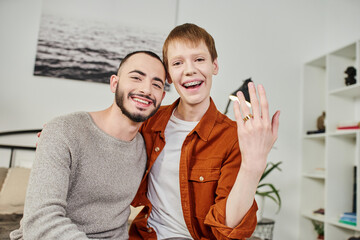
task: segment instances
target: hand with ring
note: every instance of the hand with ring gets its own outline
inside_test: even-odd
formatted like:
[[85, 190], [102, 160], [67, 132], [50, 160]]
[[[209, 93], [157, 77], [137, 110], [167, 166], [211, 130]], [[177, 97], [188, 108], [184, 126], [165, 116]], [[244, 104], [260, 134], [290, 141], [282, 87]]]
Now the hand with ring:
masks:
[[258, 85], [259, 98], [257, 98], [255, 84], [251, 81], [248, 85], [252, 111], [251, 112], [245, 101], [245, 98], [242, 92], [238, 92], [237, 96], [240, 102], [234, 101], [234, 111], [237, 124], [237, 130], [240, 149], [242, 156], [242, 167], [244, 166], [248, 167], [258, 173], [262, 173], [265, 169], [267, 157], [271, 149], [277, 138], [279, 123], [279, 119], [280, 111], [277, 111], [270, 121], [268, 103], [264, 87], [262, 85]]
[[250, 114], [246, 115], [243, 119], [244, 123], [245, 122], [250, 119], [254, 117], [253, 116], [252, 114]]

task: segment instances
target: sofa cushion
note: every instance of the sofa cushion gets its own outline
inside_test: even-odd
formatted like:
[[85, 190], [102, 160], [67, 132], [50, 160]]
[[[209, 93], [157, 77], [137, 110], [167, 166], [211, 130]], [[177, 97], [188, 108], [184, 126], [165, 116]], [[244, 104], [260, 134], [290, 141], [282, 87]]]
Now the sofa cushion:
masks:
[[1, 191], [3, 183], [6, 177], [8, 170], [8, 168], [5, 168], [1, 167], [0, 170], [0, 191]]
[[30, 169], [26, 168], [21, 168], [17, 167], [15, 168], [10, 168], [4, 181], [3, 186], [0, 192], [0, 214], [11, 214], [15, 213], [18, 214], [22, 214], [24, 206], [26, 191], [28, 183], [30, 173]]

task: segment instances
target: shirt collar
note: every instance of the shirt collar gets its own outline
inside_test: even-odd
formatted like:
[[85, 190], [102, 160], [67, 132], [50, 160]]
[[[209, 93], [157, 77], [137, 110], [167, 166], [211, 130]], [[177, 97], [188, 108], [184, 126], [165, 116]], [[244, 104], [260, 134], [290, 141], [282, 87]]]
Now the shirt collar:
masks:
[[[218, 111], [211, 97], [210, 98], [210, 104], [208, 109], [201, 119], [199, 123], [196, 126], [189, 134], [190, 135], [194, 132], [196, 132], [200, 138], [204, 141], [207, 141], [212, 130], [215, 124]], [[167, 123], [169, 120], [174, 109], [175, 109], [178, 104], [180, 100], [180, 98], [179, 98], [171, 105], [166, 107], [162, 110], [160, 110], [161, 112], [160, 116], [157, 120], [153, 125], [152, 127], [152, 131], [157, 132], [161, 132], [160, 134], [163, 138], [164, 134], [164, 133]]]

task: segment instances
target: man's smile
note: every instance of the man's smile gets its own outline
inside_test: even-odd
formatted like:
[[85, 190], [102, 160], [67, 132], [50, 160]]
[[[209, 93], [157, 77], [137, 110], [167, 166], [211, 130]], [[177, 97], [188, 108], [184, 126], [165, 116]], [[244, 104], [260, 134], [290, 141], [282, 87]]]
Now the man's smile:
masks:
[[181, 85], [187, 89], [190, 88], [195, 88], [200, 86], [205, 81], [199, 80], [195, 80], [193, 81], [189, 81]]
[[156, 101], [147, 96], [146, 96], [139, 94], [129, 94], [129, 96], [136, 104], [137, 105], [143, 107], [148, 107], [153, 104], [156, 106]]

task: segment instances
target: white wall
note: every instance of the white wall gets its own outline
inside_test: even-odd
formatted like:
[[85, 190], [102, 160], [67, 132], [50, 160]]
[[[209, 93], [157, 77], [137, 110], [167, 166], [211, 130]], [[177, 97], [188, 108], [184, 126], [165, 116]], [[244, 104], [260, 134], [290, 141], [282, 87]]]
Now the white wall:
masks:
[[[266, 202], [265, 216], [276, 219], [274, 239], [296, 239], [298, 234], [300, 159], [301, 79], [301, 69], [303, 63], [347, 44], [360, 38], [360, 1], [354, 0], [272, 0], [268, 1], [220, 0], [179, 0], [178, 24], [186, 22], [193, 22], [207, 29], [215, 38], [219, 56], [220, 71], [213, 84], [212, 96], [220, 111], [224, 111], [227, 101], [227, 95], [239, 87], [242, 81], [251, 76], [256, 83], [262, 83], [266, 89], [272, 113], [277, 109], [281, 110], [280, 121], [279, 138], [270, 156], [271, 161], [283, 160], [282, 171], [268, 177], [281, 191], [283, 203], [280, 213], [275, 215], [275, 207], [270, 201]], [[18, 129], [37, 128], [56, 115], [79, 110], [91, 111], [105, 108], [112, 102], [113, 96], [106, 85], [100, 84], [32, 76], [41, 11], [41, 0], [0, 0], [0, 131]], [[165, 103], [170, 103], [177, 97], [173, 88], [166, 98]], [[228, 116], [233, 118], [232, 107]]]

